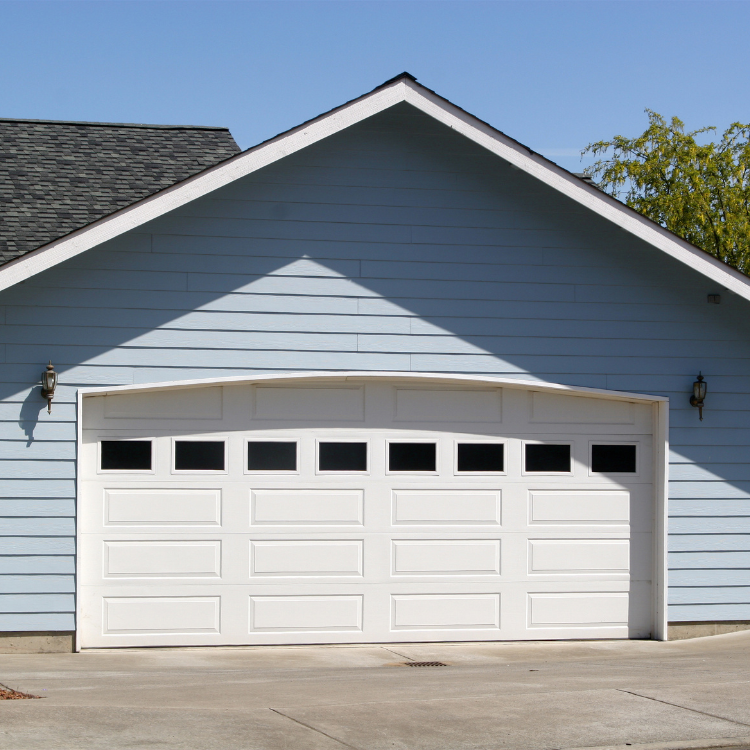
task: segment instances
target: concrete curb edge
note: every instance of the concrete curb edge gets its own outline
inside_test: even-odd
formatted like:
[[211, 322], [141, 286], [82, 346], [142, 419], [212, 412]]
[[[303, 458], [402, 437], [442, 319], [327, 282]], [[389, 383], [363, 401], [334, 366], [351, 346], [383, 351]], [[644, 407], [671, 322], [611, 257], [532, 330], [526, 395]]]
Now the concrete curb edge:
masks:
[[722, 750], [734, 748], [750, 748], [750, 736], [743, 737], [721, 738], [637, 744], [630, 744], [599, 746], [591, 746], [575, 748], [565, 748], [565, 750]]

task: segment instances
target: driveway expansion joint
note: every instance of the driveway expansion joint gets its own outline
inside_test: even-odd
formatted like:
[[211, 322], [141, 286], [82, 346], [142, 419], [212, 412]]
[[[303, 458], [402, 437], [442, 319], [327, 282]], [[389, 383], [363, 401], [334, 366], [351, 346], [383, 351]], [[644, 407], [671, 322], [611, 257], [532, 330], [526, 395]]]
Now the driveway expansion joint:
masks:
[[394, 654], [402, 658], [409, 660], [409, 661], [413, 661], [414, 660], [410, 657], [404, 654], [402, 654], [393, 650], [393, 649], [382, 646], [381, 647], [382, 649], [389, 652]]
[[342, 740], [327, 733], [313, 726], [286, 714], [276, 709], [269, 707], [270, 711], [299, 725], [317, 733], [351, 750], [361, 750], [347, 743]]
[[[750, 726], [750, 724], [723, 716], [695, 709], [660, 699], [645, 695], [642, 695], [633, 691], [615, 688], [620, 692], [656, 702], [673, 707], [679, 708], [687, 711], [736, 724], [742, 726]], [[715, 747], [725, 747], [723, 746], [712, 746]]]

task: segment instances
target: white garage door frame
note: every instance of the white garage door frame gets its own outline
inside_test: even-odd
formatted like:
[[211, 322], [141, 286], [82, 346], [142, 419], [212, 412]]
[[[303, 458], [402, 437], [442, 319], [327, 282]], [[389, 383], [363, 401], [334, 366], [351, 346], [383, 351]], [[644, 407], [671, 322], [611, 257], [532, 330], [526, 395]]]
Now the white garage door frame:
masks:
[[[506, 388], [538, 391], [617, 401], [637, 402], [646, 405], [651, 404], [653, 419], [654, 513], [652, 532], [653, 545], [652, 598], [652, 637], [656, 640], [667, 640], [667, 497], [669, 440], [668, 435], [669, 401], [667, 397], [498, 377], [467, 375], [450, 375], [430, 373], [348, 371], [342, 372], [319, 371], [189, 380], [119, 386], [80, 388], [77, 395], [77, 499], [81, 497], [81, 447], [83, 435], [83, 411], [88, 397], [131, 393], [139, 393], [198, 388], [214, 385], [306, 381], [378, 380], [419, 381], [436, 384], [484, 384], [501, 385]], [[81, 651], [81, 590], [78, 584], [76, 590], [76, 650]], [[80, 571], [81, 560], [80, 525], [78, 526], [76, 570]]]

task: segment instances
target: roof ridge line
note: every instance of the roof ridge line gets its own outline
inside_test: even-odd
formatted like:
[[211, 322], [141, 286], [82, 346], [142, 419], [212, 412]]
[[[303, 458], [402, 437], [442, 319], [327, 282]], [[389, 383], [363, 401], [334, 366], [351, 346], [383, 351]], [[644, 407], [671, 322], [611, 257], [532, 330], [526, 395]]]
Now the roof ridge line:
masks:
[[391, 78], [379, 85], [375, 90], [403, 79], [407, 79], [418, 83], [418, 79], [407, 71], [404, 71], [398, 75]]
[[39, 124], [48, 124], [78, 126], [124, 128], [157, 129], [194, 130], [210, 130], [229, 131], [229, 127], [221, 126], [195, 125], [172, 125], [156, 124], [134, 123], [117, 123], [105, 122], [54, 120], [23, 118], [12, 118], [0, 117], [0, 123]]

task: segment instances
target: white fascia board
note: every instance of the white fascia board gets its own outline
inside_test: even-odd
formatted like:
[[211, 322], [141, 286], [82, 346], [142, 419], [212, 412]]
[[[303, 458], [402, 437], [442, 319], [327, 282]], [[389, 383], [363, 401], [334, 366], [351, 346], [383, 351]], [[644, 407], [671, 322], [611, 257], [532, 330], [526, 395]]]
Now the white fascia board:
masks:
[[599, 190], [589, 185], [431, 91], [408, 79], [403, 78], [395, 81], [199, 174], [0, 267], [0, 291], [150, 221], [401, 102], [408, 103], [565, 195], [742, 297], [750, 301], [750, 278], [683, 240]]
[[486, 384], [519, 389], [562, 393], [584, 397], [650, 403], [670, 401], [666, 396], [633, 393], [536, 381], [528, 381], [505, 377], [474, 375], [447, 375], [443, 373], [384, 371], [377, 372], [365, 371], [303, 371], [291, 373], [255, 375], [173, 381], [116, 386], [85, 387], [78, 389], [79, 399], [91, 396], [113, 395], [131, 392], [150, 392], [171, 389], [187, 389], [213, 386], [251, 384], [271, 381], [284, 382], [301, 380], [330, 381], [355, 380], [426, 380], [441, 384]]

